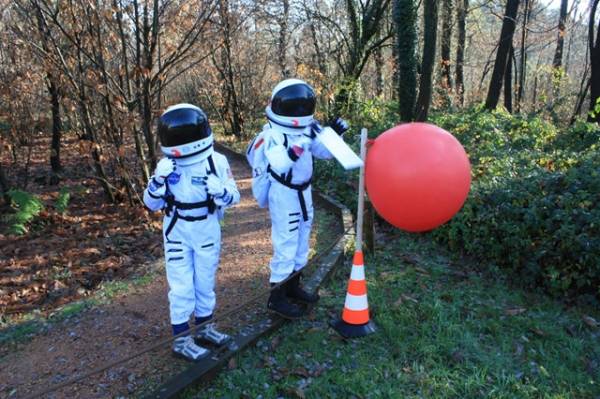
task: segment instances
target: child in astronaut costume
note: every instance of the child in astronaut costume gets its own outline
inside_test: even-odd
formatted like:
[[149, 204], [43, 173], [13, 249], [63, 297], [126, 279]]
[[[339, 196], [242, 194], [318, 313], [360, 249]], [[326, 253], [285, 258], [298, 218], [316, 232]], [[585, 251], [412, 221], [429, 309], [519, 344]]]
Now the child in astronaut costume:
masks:
[[[178, 335], [190, 329], [188, 323], [190, 315], [194, 312], [196, 325], [211, 319], [216, 302], [214, 289], [216, 272], [219, 260], [221, 242], [220, 219], [225, 208], [238, 203], [240, 197], [227, 160], [222, 154], [213, 151], [213, 136], [205, 113], [198, 107], [188, 104], [178, 104], [167, 109], [159, 119], [158, 130], [162, 151], [167, 157], [160, 160], [144, 194], [144, 202], [151, 211], [164, 209], [163, 232], [167, 279], [169, 284], [170, 317], [174, 335]], [[193, 337], [187, 334], [175, 339], [173, 349], [175, 354], [194, 361], [207, 356], [211, 351], [195, 343], [195, 339], [221, 345], [230, 340], [229, 336], [216, 330], [214, 324], [210, 323], [198, 330]]]
[[[333, 157], [320, 141], [318, 134], [322, 128], [313, 118], [316, 101], [315, 94], [311, 86], [300, 79], [288, 79], [281, 82], [274, 88], [270, 103], [265, 110], [269, 122], [265, 132], [264, 153], [269, 165], [268, 171], [271, 182], [268, 195], [268, 204], [272, 225], [272, 235], [273, 255], [270, 265], [271, 272], [270, 281], [272, 286], [284, 280], [293, 273], [304, 268], [308, 261], [309, 241], [314, 212], [311, 191], [311, 181], [313, 169], [313, 156], [319, 159], [329, 159]], [[295, 319], [304, 315], [304, 309], [289, 299], [304, 303], [315, 303], [319, 298], [317, 294], [306, 292], [300, 285], [300, 272], [282, 285], [272, 290], [268, 303], [268, 308], [286, 318]], [[339, 117], [329, 126], [341, 136], [348, 128], [346, 122]]]

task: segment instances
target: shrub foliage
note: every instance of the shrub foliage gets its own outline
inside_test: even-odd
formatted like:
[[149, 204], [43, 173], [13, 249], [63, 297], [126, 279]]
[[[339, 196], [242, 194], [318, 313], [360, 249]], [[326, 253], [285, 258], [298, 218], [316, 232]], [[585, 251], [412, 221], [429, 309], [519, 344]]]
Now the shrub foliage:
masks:
[[[516, 279], [527, 284], [541, 287], [557, 295], [575, 296], [585, 294], [600, 295], [600, 134], [597, 126], [581, 122], [569, 128], [561, 129], [535, 116], [512, 115], [501, 110], [490, 113], [477, 107], [458, 113], [446, 113], [433, 115], [431, 122], [453, 133], [463, 145], [470, 157], [473, 181], [470, 194], [463, 208], [450, 222], [431, 232], [432, 237], [446, 244], [452, 249], [472, 256], [484, 263], [500, 266]], [[369, 126], [373, 137], [397, 123], [392, 104], [370, 104], [363, 104], [363, 112], [353, 121], [355, 126]], [[340, 190], [345, 193], [342, 197], [352, 207], [355, 201], [350, 188], [339, 184], [353, 178], [337, 168], [327, 168], [318, 165], [319, 186], [326, 190]]]
[[33, 220], [44, 208], [43, 204], [37, 196], [27, 192], [19, 190], [10, 190], [8, 194], [11, 199], [12, 204], [15, 209], [15, 212], [6, 216], [8, 227], [8, 232], [14, 234], [20, 235], [28, 232], [27, 224]]

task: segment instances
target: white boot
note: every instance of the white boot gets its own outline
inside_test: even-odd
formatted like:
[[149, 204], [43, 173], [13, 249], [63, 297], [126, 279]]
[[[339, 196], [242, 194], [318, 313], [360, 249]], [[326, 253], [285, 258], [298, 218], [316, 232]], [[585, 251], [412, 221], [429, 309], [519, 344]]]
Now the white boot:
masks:
[[173, 345], [173, 350], [174, 354], [178, 356], [186, 359], [192, 361], [196, 361], [202, 359], [210, 354], [210, 350], [201, 346], [197, 345], [192, 337], [188, 335], [176, 338]]
[[219, 346], [224, 344], [231, 340], [231, 336], [227, 334], [219, 332], [216, 328], [215, 323], [209, 323], [204, 326], [198, 330], [197, 330], [195, 338], [200, 340], [204, 340], [212, 343]]

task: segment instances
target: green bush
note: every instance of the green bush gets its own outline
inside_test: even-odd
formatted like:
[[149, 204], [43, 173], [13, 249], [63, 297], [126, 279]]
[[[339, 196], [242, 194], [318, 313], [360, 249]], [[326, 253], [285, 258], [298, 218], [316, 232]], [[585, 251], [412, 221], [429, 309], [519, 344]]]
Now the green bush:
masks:
[[[453, 133], [464, 146], [471, 160], [473, 181], [469, 196], [462, 210], [448, 223], [430, 233], [432, 237], [446, 244], [454, 250], [473, 256], [482, 262], [501, 266], [518, 281], [541, 287], [557, 295], [593, 294], [600, 298], [600, 153], [600, 131], [596, 125], [580, 122], [567, 129], [560, 129], [541, 118], [510, 114], [505, 111], [486, 112], [480, 106], [459, 112], [432, 115], [431, 122]], [[362, 110], [353, 121], [353, 127], [366, 126], [370, 128], [370, 136], [374, 137], [397, 123], [394, 104], [370, 103], [362, 104]], [[333, 191], [351, 208], [355, 207], [355, 190], [347, 182], [356, 178], [336, 168], [317, 164], [317, 187]]]
[[45, 208], [39, 198], [32, 194], [21, 190], [9, 190], [8, 194], [15, 209], [15, 213], [11, 214], [6, 217], [8, 224], [8, 232], [11, 234], [16, 234], [21, 235], [28, 232], [27, 224], [31, 222]]
[[485, 262], [492, 262], [505, 268], [517, 279], [528, 284], [540, 286], [557, 295], [600, 294], [600, 197], [600, 157], [597, 152], [600, 141], [600, 135], [596, 126], [582, 123], [560, 132], [555, 126], [538, 118], [511, 115], [502, 111], [490, 113], [474, 109], [464, 113], [435, 116], [432, 121], [456, 135], [469, 154], [472, 165], [473, 183], [469, 198], [461, 212], [448, 223], [432, 232], [432, 236], [456, 250], [461, 250]]

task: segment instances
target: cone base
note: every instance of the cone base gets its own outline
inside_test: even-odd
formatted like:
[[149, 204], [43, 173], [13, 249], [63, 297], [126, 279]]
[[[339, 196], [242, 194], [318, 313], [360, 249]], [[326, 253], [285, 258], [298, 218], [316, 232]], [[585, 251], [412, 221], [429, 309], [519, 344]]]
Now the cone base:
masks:
[[371, 320], [365, 324], [355, 325], [347, 323], [341, 319], [335, 319], [330, 322], [330, 326], [338, 332], [342, 337], [347, 338], [352, 338], [363, 337], [369, 335], [373, 333], [377, 330], [376, 326]]

